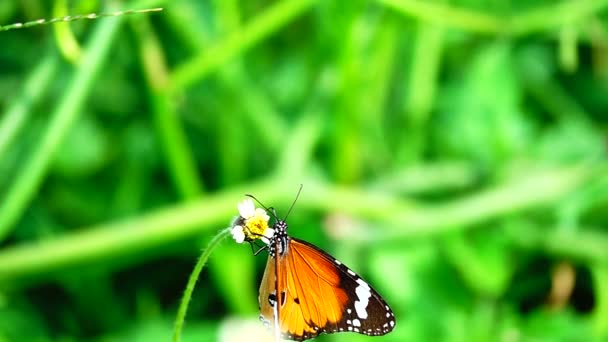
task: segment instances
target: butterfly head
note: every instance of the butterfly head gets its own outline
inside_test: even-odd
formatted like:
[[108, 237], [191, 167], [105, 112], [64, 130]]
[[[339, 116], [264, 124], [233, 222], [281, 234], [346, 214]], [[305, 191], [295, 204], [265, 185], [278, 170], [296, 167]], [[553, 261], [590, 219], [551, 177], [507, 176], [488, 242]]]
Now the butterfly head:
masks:
[[277, 220], [277, 221], [273, 226], [274, 231], [279, 235], [286, 234], [288, 226], [285, 220]]
[[237, 243], [250, 242], [261, 240], [266, 244], [268, 244], [274, 235], [275, 229], [270, 227], [268, 223], [270, 218], [265, 209], [261, 208], [256, 208], [252, 200], [249, 198], [238, 204], [239, 216], [232, 222], [232, 236]]

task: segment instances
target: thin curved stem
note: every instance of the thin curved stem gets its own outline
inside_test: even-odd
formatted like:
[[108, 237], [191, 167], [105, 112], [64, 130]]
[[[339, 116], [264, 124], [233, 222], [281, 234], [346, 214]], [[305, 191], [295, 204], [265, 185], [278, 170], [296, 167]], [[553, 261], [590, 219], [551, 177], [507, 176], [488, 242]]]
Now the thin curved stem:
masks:
[[178, 310], [174, 327], [173, 342], [179, 342], [188, 308], [196, 283], [203, 268], [212, 252], [222, 240], [230, 234], [231, 227], [222, 230], [214, 236], [199, 258], [190, 276], [182, 297]]

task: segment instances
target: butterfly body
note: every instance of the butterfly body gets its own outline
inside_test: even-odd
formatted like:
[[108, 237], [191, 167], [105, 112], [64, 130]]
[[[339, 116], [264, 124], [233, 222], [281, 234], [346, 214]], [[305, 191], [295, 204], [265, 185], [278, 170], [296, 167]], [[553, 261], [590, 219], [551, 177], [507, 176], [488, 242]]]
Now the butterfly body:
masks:
[[268, 248], [269, 255], [260, 288], [259, 302], [261, 315], [260, 320], [268, 327], [274, 327], [274, 314], [279, 313], [278, 325], [282, 338], [301, 341], [312, 338], [322, 333], [353, 332], [374, 336], [383, 335], [393, 330], [395, 323], [395, 318], [391, 309], [375, 290], [368, 285], [364, 280], [342, 263], [317, 247], [302, 240], [290, 237], [287, 233], [287, 223], [281, 219], [273, 225], [274, 235], [269, 239]]

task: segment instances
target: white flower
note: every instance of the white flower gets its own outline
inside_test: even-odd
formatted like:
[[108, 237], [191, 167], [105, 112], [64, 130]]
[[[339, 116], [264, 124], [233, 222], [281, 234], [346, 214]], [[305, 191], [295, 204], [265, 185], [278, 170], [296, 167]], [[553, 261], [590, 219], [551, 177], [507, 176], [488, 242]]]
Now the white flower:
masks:
[[263, 325], [262, 325], [258, 319], [249, 319], [234, 317], [221, 320], [217, 334], [217, 341], [222, 342], [239, 342], [243, 341], [256, 342], [273, 342], [274, 340], [273, 336], [267, 332]]
[[269, 244], [270, 240], [274, 234], [274, 230], [268, 226], [268, 224], [270, 217], [263, 208], [255, 208], [254, 202], [249, 198], [237, 204], [240, 217], [237, 218], [233, 224], [232, 235], [237, 243], [241, 243], [245, 241], [249, 242], [260, 239], [267, 244]]
[[239, 244], [244, 242], [245, 238], [245, 234], [243, 230], [243, 227], [239, 225], [235, 225], [231, 231], [233, 239]]
[[[256, 209], [254, 203], [252, 199], [248, 198], [238, 204], [238, 209], [240, 216], [246, 219], [253, 217], [256, 213]], [[259, 208], [258, 208], [260, 210], [264, 210]]]

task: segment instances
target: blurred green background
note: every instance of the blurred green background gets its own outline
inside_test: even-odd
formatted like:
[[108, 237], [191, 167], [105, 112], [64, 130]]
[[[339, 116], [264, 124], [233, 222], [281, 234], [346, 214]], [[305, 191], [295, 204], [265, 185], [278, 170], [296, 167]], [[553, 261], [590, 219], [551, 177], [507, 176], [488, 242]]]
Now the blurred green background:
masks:
[[[341, 333], [322, 337], [318, 341], [608, 341], [608, 164], [606, 158], [608, 124], [608, 1], [551, 0], [436, 0], [314, 1], [310, 0], [55, 1], [0, 1], [1, 25], [59, 16], [163, 6], [162, 12], [72, 22], [0, 32], [0, 341], [169, 341], [180, 297], [202, 247], [237, 214], [236, 205], [249, 192], [284, 216], [301, 183], [304, 190], [289, 219], [291, 234], [316, 244], [361, 273], [391, 304], [397, 317], [396, 331], [381, 338]], [[269, 337], [257, 319], [257, 290], [267, 256], [253, 257], [250, 248], [227, 239], [216, 248], [196, 287], [184, 330], [183, 341], [254, 341]]]

